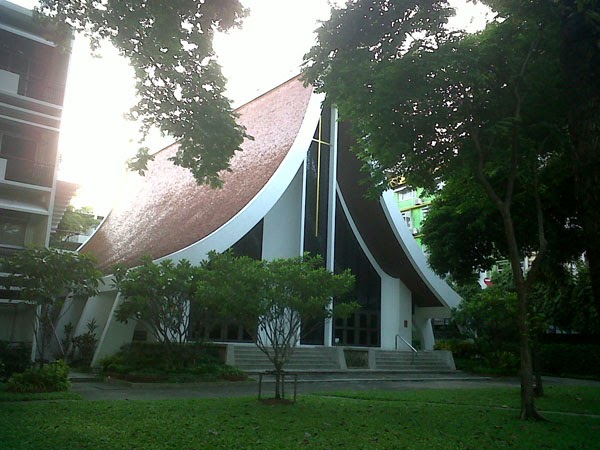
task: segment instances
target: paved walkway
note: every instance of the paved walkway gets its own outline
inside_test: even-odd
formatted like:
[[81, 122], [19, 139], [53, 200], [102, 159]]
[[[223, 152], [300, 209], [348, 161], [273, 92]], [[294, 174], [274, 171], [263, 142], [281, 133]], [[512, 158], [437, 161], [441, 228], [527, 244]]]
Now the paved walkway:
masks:
[[[169, 384], [131, 383], [110, 380], [105, 382], [95, 381], [80, 381], [72, 384], [72, 391], [78, 393], [88, 400], [150, 400], [258, 396], [258, 381], [203, 383]], [[316, 376], [312, 373], [310, 377], [299, 375], [297, 389], [298, 394], [345, 390], [374, 390], [378, 389], [393, 390], [420, 389], [463, 389], [489, 387], [519, 386], [519, 380], [515, 378], [494, 378], [471, 376], [459, 373], [438, 376], [419, 380], [405, 376], [396, 376], [380, 373], [367, 375], [361, 374], [352, 379], [344, 378], [331, 374]], [[549, 377], [544, 377], [545, 386], [556, 385], [592, 385], [600, 388], [600, 382]], [[263, 384], [263, 392], [267, 397], [273, 394], [273, 380], [265, 380]], [[293, 388], [293, 383], [286, 383], [286, 392], [291, 395]]]

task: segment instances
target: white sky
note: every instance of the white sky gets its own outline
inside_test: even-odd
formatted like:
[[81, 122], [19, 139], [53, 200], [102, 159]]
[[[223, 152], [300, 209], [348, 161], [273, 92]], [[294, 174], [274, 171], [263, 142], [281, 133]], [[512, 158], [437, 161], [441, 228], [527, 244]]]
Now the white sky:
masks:
[[[91, 58], [86, 40], [77, 36], [71, 58], [65, 98], [59, 147], [61, 158], [59, 179], [76, 182], [82, 186], [74, 203], [78, 206], [93, 206], [98, 214], [106, 215], [123, 179], [125, 160], [134, 155], [139, 146], [137, 124], [125, 120], [123, 116], [135, 102], [132, 70], [113, 48], [103, 48], [102, 58]], [[241, 0], [251, 13], [245, 20], [242, 29], [236, 29], [216, 36], [214, 46], [228, 83], [228, 96], [239, 106], [297, 74], [304, 55], [314, 43], [314, 33], [319, 21], [328, 20], [330, 8], [327, 0]], [[482, 9], [462, 0], [454, 0], [455, 5], [461, 3], [459, 23], [481, 29], [483, 22]], [[172, 139], [160, 137], [157, 133], [146, 145], [155, 150], [172, 143]], [[37, 0], [8, 0], [30, 9], [36, 4]]]

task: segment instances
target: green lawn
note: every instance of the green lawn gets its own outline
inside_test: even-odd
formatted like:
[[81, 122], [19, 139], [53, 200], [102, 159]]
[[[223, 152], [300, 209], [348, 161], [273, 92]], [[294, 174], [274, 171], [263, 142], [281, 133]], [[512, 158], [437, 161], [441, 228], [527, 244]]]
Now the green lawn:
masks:
[[517, 420], [518, 390], [509, 388], [470, 390], [438, 390], [359, 392], [301, 396], [295, 405], [264, 405], [251, 398], [162, 401], [82, 401], [0, 402], [0, 448], [5, 449], [246, 449], [310, 448], [383, 449], [497, 449], [505, 448], [528, 449], [600, 449], [600, 389], [587, 387], [549, 387], [547, 397], [538, 402], [540, 409], [546, 411], [547, 422], [522, 422]]
[[[2, 402], [23, 401], [61, 400], [81, 400], [82, 398], [79, 394], [72, 392], [68, 392], [34, 393], [13, 393], [6, 390], [6, 383], [0, 383], [0, 410], [2, 407]], [[2, 449], [2, 445], [0, 440], [0, 449]]]

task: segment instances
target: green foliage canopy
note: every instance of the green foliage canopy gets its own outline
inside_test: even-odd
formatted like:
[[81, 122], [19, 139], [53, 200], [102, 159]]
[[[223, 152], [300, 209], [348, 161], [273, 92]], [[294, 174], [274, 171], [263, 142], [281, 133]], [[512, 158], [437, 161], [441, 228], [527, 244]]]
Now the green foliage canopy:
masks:
[[[539, 417], [534, 408], [527, 297], [548, 248], [542, 197], [542, 175], [549, 164], [561, 156], [568, 144], [558, 41], [560, 23], [551, 2], [495, 2], [501, 15], [482, 32], [472, 35], [447, 32], [443, 27], [450, 12], [446, 2], [356, 0], [347, 4], [346, 9], [334, 11], [331, 19], [318, 30], [318, 43], [307, 56], [305, 75], [339, 107], [340, 117], [352, 123], [357, 143], [355, 150], [374, 180], [376, 190], [386, 190], [390, 176], [405, 176], [409, 184], [434, 190], [443, 182], [473, 178], [479, 183], [502, 225], [503, 239], [515, 279], [518, 302], [518, 321], [521, 344], [522, 418]], [[520, 222], [514, 207], [517, 196], [523, 196], [531, 207], [537, 244], [529, 250], [519, 239], [515, 224]], [[521, 257], [528, 251], [536, 251], [537, 257], [526, 279], [520, 268]]]
[[70, 295], [75, 298], [86, 299], [97, 294], [102, 274], [96, 267], [95, 261], [90, 255], [45, 248], [28, 248], [13, 255], [0, 260], [0, 265], [7, 276], [0, 278], [0, 283], [8, 289], [14, 289], [19, 290], [19, 298], [36, 303], [41, 307], [36, 311], [38, 328], [33, 332], [38, 343], [37, 348], [39, 359], [44, 362], [46, 346], [50, 338], [53, 327], [53, 320], [58, 314], [66, 297]]
[[54, 247], [63, 248], [70, 237], [78, 235], [84, 234], [91, 228], [95, 228], [100, 222], [95, 216], [91, 207], [76, 208], [72, 205], [69, 205], [66, 210], [56, 230], [51, 236], [51, 240], [50, 245]]
[[[141, 129], [145, 137], [150, 129], [155, 127], [179, 141], [179, 147], [172, 162], [191, 171], [198, 183], [208, 183], [214, 186], [220, 186], [219, 172], [229, 168], [229, 161], [246, 136], [244, 128], [238, 125], [229, 100], [224, 96], [225, 80], [215, 58], [212, 41], [215, 30], [225, 30], [239, 25], [246, 12], [238, 0], [213, 0], [133, 1], [109, 0], [100, 2], [71, 0], [41, 0], [41, 12], [66, 23], [74, 29], [87, 35], [91, 40], [92, 48], [97, 49], [104, 40], [110, 42], [128, 59], [135, 71], [138, 104], [130, 110], [130, 118], [141, 122]], [[147, 148], [142, 148], [129, 166], [143, 174], [151, 157]]]
[[95, 295], [98, 291], [101, 273], [96, 267], [94, 259], [90, 255], [43, 248], [28, 248], [0, 261], [4, 272], [9, 276], [0, 279], [6, 288], [18, 288], [20, 292], [20, 298], [32, 301], [42, 305], [52, 305], [70, 295], [76, 298], [87, 298]]
[[190, 264], [188, 260], [182, 260], [175, 264], [170, 260], [164, 260], [159, 263], [155, 263], [149, 258], [144, 258], [141, 266], [128, 270], [120, 265], [114, 269], [115, 285], [124, 299], [116, 312], [116, 319], [124, 323], [132, 319], [141, 321], [148, 326], [157, 340], [168, 346], [171, 342], [181, 343], [185, 342], [189, 331], [191, 303], [196, 303], [195, 290], [195, 284], [199, 278], [199, 268]]
[[208, 302], [211, 308], [218, 311], [218, 315], [243, 326], [253, 339], [257, 346], [273, 364], [277, 373], [275, 392], [276, 398], [280, 397], [281, 372], [299, 341], [301, 327], [312, 323], [322, 324], [325, 319], [333, 317], [343, 317], [358, 308], [355, 303], [339, 303], [332, 308], [332, 297], [341, 297], [352, 289], [354, 278], [349, 271], [337, 275], [325, 269], [321, 257], [306, 254], [301, 257], [260, 261], [245, 257], [238, 257], [228, 252], [223, 254], [211, 253], [204, 266], [206, 270], [197, 286], [197, 296]]

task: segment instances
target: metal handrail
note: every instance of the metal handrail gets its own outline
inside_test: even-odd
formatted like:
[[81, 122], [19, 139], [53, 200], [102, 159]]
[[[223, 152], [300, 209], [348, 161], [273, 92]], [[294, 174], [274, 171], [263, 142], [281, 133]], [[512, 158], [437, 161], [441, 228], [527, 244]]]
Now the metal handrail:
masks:
[[396, 334], [395, 339], [395, 349], [398, 350], [398, 338], [399, 338], [411, 349], [413, 353], [417, 354], [418, 353], [417, 349], [416, 349], [407, 341], [399, 334]]

